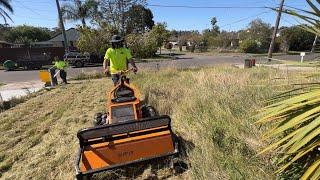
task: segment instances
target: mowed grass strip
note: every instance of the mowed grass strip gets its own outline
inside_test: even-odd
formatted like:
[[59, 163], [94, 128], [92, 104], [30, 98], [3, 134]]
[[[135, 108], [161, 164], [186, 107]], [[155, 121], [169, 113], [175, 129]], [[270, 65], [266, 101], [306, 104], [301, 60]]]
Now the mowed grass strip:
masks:
[[[271, 179], [274, 168], [271, 164], [269, 156], [255, 156], [263, 145], [259, 128], [252, 124], [257, 120], [253, 118], [255, 111], [263, 106], [262, 101], [283, 90], [288, 87], [291, 81], [298, 82], [295, 75], [264, 68], [246, 70], [229, 67], [218, 67], [212, 68], [179, 70], [173, 69], [163, 70], [156, 72], [140, 72], [136, 75], [130, 75], [132, 83], [141, 89], [146, 101], [157, 108], [160, 114], [167, 114], [172, 117], [174, 130], [182, 140], [182, 146], [187, 150], [183, 160], [189, 165], [189, 169], [182, 174], [173, 176], [167, 169], [159, 168], [150, 172], [161, 178], [188, 179]], [[74, 166], [75, 156], [78, 149], [78, 142], [76, 134], [79, 129], [91, 126], [92, 117], [97, 112], [104, 111], [106, 98], [105, 92], [113, 86], [110, 78], [90, 81], [81, 81], [43, 93], [0, 114], [0, 168], [1, 178], [8, 179], [74, 179]], [[138, 178], [142, 179], [149, 176], [139, 170], [139, 173], [126, 175], [113, 173], [112, 178], [116, 176], [123, 178]], [[94, 178], [99, 179], [108, 178], [108, 174], [103, 174]], [[149, 173], [150, 168], [146, 168], [145, 172]]]

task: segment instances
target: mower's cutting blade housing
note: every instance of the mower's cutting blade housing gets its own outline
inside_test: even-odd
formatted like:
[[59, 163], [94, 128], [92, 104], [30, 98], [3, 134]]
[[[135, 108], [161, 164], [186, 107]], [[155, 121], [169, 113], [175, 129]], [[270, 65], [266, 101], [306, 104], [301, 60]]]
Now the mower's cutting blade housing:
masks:
[[161, 116], [145, 119], [128, 121], [123, 123], [119, 123], [95, 127], [96, 128], [90, 128], [79, 131], [77, 135], [80, 142], [80, 148], [77, 156], [76, 169], [78, 179], [80, 179], [84, 176], [120, 167], [134, 163], [156, 158], [173, 155], [178, 153], [178, 144], [171, 129], [171, 121], [169, 116]]

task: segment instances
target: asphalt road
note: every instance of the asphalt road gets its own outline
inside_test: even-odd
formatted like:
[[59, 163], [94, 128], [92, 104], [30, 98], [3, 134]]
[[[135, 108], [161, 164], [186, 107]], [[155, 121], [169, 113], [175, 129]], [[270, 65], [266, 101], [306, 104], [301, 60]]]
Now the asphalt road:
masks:
[[[181, 68], [194, 67], [209, 66], [213, 66], [219, 64], [239, 64], [243, 62], [244, 57], [236, 56], [193, 56], [183, 55], [181, 56], [177, 56], [177, 59], [173, 60], [164, 60], [155, 62], [141, 63], [137, 63], [138, 69], [153, 69], [170, 67]], [[7, 84], [11, 83], [24, 82], [39, 80], [39, 75], [38, 77], [39, 70], [21, 71], [8, 71], [0, 70], [0, 82]], [[73, 77], [83, 72], [87, 73], [92, 72], [102, 72], [102, 66], [94, 66], [96, 67], [73, 68], [72, 67], [68, 69], [68, 78]]]
[[[213, 66], [221, 64], [243, 64], [246, 57], [245, 55], [216, 56], [194, 55], [180, 55], [174, 60], [164, 60], [156, 62], [141, 63], [137, 63], [138, 69], [153, 69], [170, 67], [181, 68], [196, 67]], [[0, 70], [0, 82], [7, 84], [12, 83], [34, 81], [39, 80], [38, 70], [26, 71], [13, 71], [7, 72], [3, 70]], [[68, 78], [73, 77], [81, 73], [100, 72], [102, 71], [102, 66], [94, 66], [96, 67], [73, 68], [69, 68], [67, 72], [68, 72]], [[282, 56], [276, 56], [273, 58], [285, 60], [286, 59], [300, 61], [300, 55], [284, 55]], [[266, 62], [267, 60], [263, 57], [256, 57], [257, 62]], [[313, 56], [306, 56], [305, 60], [311, 60], [319, 56], [318, 54]]]

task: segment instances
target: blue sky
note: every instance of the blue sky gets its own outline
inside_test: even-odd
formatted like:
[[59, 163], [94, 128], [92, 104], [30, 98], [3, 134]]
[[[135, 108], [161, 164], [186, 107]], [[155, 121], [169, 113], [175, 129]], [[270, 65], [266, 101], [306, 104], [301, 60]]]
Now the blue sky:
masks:
[[[230, 9], [226, 8], [220, 9], [199, 9], [177, 8], [155, 7], [149, 6], [154, 15], [154, 20], [157, 22], [166, 22], [169, 29], [184, 30], [202, 30], [210, 27], [210, 21], [211, 17], [217, 17], [218, 25], [223, 29], [229, 31], [242, 29], [246, 27], [250, 21], [258, 17], [271, 24], [274, 24], [276, 13], [271, 10], [265, 9], [251, 9], [247, 8], [235, 9]], [[18, 25], [25, 24], [52, 28], [57, 26], [57, 12], [55, 2], [55, 0], [11, 0], [15, 12], [12, 16], [14, 23], [10, 23], [10, 25]], [[153, 5], [165, 5], [174, 6], [178, 5], [195, 6], [240, 6], [245, 7], [252, 6], [257, 7], [264, 6], [273, 7], [280, 2], [277, 0], [224, 0], [226, 1], [218, 0], [160, 0], [148, 0], [148, 4]], [[304, 0], [285, 0], [286, 5], [307, 9], [307, 5]], [[297, 21], [288, 15], [284, 15], [280, 26], [289, 26], [293, 24], [297, 24]], [[67, 28], [73, 27], [77, 23], [66, 23]]]

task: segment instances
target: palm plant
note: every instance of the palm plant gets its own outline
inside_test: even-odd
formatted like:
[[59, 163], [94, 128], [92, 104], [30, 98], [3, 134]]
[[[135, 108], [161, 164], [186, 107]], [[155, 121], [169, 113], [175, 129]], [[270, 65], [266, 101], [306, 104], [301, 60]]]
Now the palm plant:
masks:
[[62, 6], [61, 11], [62, 9], [63, 18], [66, 20], [76, 21], [80, 20], [83, 26], [86, 26], [86, 19], [91, 18], [93, 18], [98, 11], [98, 3], [94, 0], [87, 0], [84, 2], [83, 2], [80, 0], [73, 0], [73, 4], [66, 4]]
[[13, 9], [11, 5], [10, 4], [10, 0], [0, 0], [0, 17], [2, 17], [6, 25], [7, 21], [7, 18], [11, 20], [12, 22], [12, 20], [7, 12], [8, 11], [12, 13], [13, 13]]
[[[311, 85], [307, 85], [303, 88], [294, 89], [279, 95], [269, 101], [270, 105], [262, 109], [262, 118], [256, 123], [270, 123], [272, 128], [264, 134], [264, 138], [274, 142], [259, 153], [259, 154], [275, 150], [278, 152], [277, 163], [280, 167], [275, 173], [281, 173], [285, 172], [299, 175], [301, 179], [320, 179], [320, 84], [313, 84]], [[319, 11], [320, 0], [316, 0], [316, 4], [310, 0], [306, 0], [312, 10], [311, 11], [302, 9], [293, 8], [284, 10], [284, 12], [299, 18], [305, 22], [305, 25], [300, 25], [300, 27], [319, 36], [320, 34], [320, 9]]]

